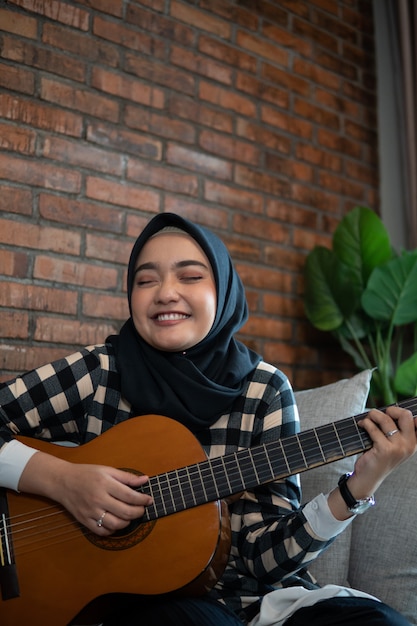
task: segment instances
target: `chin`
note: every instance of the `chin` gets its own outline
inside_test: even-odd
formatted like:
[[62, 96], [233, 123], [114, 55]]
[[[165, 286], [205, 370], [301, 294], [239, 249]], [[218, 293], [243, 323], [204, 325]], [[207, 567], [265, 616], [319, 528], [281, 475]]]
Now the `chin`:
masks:
[[184, 347], [183, 345], [174, 344], [170, 343], [172, 344], [153, 344], [153, 347], [161, 351], [165, 352], [169, 352], [173, 353], [186, 351], [186, 350], [190, 348], [188, 346]]

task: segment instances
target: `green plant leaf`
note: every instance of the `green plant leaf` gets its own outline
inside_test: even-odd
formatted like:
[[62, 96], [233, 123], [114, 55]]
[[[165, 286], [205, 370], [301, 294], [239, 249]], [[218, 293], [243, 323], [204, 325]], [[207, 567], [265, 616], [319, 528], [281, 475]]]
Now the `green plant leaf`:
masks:
[[361, 354], [355, 346], [351, 343], [342, 335], [338, 333], [337, 337], [344, 352], [351, 356], [356, 366], [360, 370], [367, 369], [369, 365], [364, 359]]
[[366, 313], [375, 320], [390, 321], [396, 326], [413, 322], [417, 320], [417, 252], [407, 253], [390, 261], [384, 265], [375, 269], [370, 277], [365, 291], [362, 296], [362, 306]]
[[352, 272], [343, 265], [332, 251], [321, 246], [317, 246], [307, 257], [305, 268], [305, 290], [304, 299], [306, 315], [315, 327], [321, 330], [329, 331], [339, 328], [346, 317], [350, 317], [360, 301], [359, 293], [355, 284], [352, 280]]
[[354, 280], [364, 288], [373, 269], [392, 258], [393, 254], [389, 236], [384, 225], [376, 213], [367, 207], [358, 206], [344, 217], [336, 229], [333, 236], [333, 250], [341, 261], [353, 271]]
[[394, 378], [394, 385], [396, 392], [406, 397], [413, 397], [417, 395], [417, 353], [414, 353], [412, 356], [399, 365]]
[[367, 337], [375, 331], [375, 322], [368, 317], [360, 308], [354, 312], [350, 317], [345, 319], [343, 324], [338, 330], [338, 334], [349, 340], [355, 337], [357, 339], [362, 339]]

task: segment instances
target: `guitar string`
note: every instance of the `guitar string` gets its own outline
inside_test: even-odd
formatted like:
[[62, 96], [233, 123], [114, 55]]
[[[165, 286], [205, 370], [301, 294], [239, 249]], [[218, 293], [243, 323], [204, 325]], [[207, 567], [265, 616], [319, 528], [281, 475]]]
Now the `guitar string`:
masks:
[[[23, 548], [26, 552], [33, 548], [42, 547], [36, 543], [41, 535], [41, 541], [46, 533], [49, 546], [62, 541], [66, 541], [72, 537], [79, 526], [75, 520], [62, 524], [53, 526], [49, 526], [45, 529], [44, 525], [41, 527], [36, 527], [36, 522], [43, 522], [51, 517], [65, 514], [63, 510], [54, 510], [54, 506], [49, 508], [54, 512], [35, 517], [15, 523], [14, 526], [24, 526], [19, 530], [14, 529], [15, 551], [16, 555], [21, 553]], [[206, 501], [207, 497], [204, 485], [204, 473], [201, 472], [199, 464], [193, 469], [198, 480], [198, 484], [202, 486], [201, 490], [204, 495], [203, 500]], [[64, 535], [56, 535], [51, 538], [51, 532], [65, 531], [70, 525], [72, 533]], [[314, 431], [305, 431], [304, 438], [316, 435]], [[24, 532], [23, 541], [23, 547], [18, 534]], [[334, 429], [331, 424], [328, 430], [330, 434], [334, 434]], [[168, 481], [171, 497], [176, 490], [170, 486]], [[291, 454], [285, 453], [287, 460], [291, 461]], [[228, 487], [230, 490], [230, 482], [225, 472]], [[300, 455], [298, 451], [293, 456], [299, 459]], [[192, 472], [188, 471], [191, 482], [193, 478]], [[41, 511], [45, 512], [49, 509], [45, 506]], [[175, 474], [178, 483], [178, 470]], [[294, 439], [293, 443], [298, 442], [298, 439]], [[208, 466], [210, 469], [211, 465], [209, 462]], [[25, 517], [22, 514], [18, 517]], [[28, 534], [28, 527], [31, 532]], [[227, 460], [225, 464], [227, 470]], [[357, 440], [356, 435], [353, 439]], [[348, 440], [345, 437], [345, 443]], [[168, 479], [170, 473], [167, 473]], [[43, 542], [43, 547], [46, 547]], [[166, 512], [164, 506], [164, 513]], [[326, 444], [322, 442], [324, 446]], [[158, 480], [160, 488], [161, 486]]]
[[[312, 434], [308, 431], [305, 431], [303, 432], [307, 434], [307, 435]], [[296, 454], [296, 457], [299, 458], [299, 454]], [[347, 440], [345, 438], [345, 444]], [[314, 429], [315, 430], [314, 428], [312, 432], [314, 433]], [[26, 520], [24, 523], [27, 524]], [[191, 475], [191, 479], [192, 481], [192, 477]], [[44, 509], [42, 510], [46, 510], [48, 509]], [[303, 433], [300, 434], [303, 435]], [[291, 457], [290, 460], [291, 462]], [[304, 437], [305, 439], [305, 436]], [[287, 456], [288, 458], [288, 455]]]
[[[54, 539], [61, 541], [71, 539], [75, 536], [79, 537], [79, 531], [82, 525], [75, 520], [71, 520], [66, 523], [47, 527], [46, 532], [43, 527], [31, 534], [27, 532], [35, 522], [42, 522], [43, 525], [46, 519], [62, 515], [69, 515], [65, 510], [54, 510], [55, 506], [51, 506], [32, 511], [28, 513], [6, 518], [6, 526], [8, 530], [13, 529], [13, 535], [14, 551], [16, 555], [19, 550], [19, 533], [26, 533], [26, 538], [36, 537], [35, 542], [40, 534], [50, 533], [56, 531], [61, 532], [55, 537], [49, 536], [49, 540]], [[318, 430], [323, 437], [333, 433], [336, 427], [340, 427], [344, 428], [352, 419], [355, 424], [355, 418], [345, 418], [336, 422], [301, 432], [296, 435], [277, 440], [275, 443], [278, 447], [278, 444], [284, 443], [284, 447], [291, 439], [290, 443], [294, 445], [297, 438], [305, 439], [309, 437], [315, 438]], [[212, 462], [219, 458], [219, 457], [210, 460], [195, 464], [195, 467], [189, 466], [192, 469], [188, 471], [189, 479], [188, 483], [192, 483], [194, 478], [199, 478], [201, 489], [193, 492], [197, 499], [206, 493], [202, 478], [204, 477], [201, 473], [201, 466], [208, 463], [209, 470]], [[300, 450], [297, 450], [293, 453], [285, 453], [290, 468], [294, 459], [300, 459]], [[357, 434], [344, 437], [343, 441], [346, 448], [353, 442], [357, 442], [358, 438]], [[401, 404], [404, 408], [415, 409], [417, 406], [417, 401], [414, 399]], [[176, 481], [179, 483], [178, 470], [173, 470], [165, 473], [166, 476], [176, 473]], [[184, 499], [180, 484], [178, 484], [181, 500], [183, 505], [179, 510], [184, 509]], [[16, 522], [15, 519], [24, 518], [28, 515], [32, 515], [29, 519], [24, 519]], [[0, 530], [0, 539], [2, 539], [6, 531]], [[62, 529], [68, 529], [69, 526], [71, 531], [63, 530], [67, 534], [62, 534]], [[300, 468], [291, 473], [298, 473], [303, 470]], [[173, 495], [175, 492], [175, 487], [170, 486]], [[320, 465], [330, 461], [318, 461]], [[311, 469], [315, 466], [310, 465], [305, 469]], [[321, 444], [325, 446], [327, 443], [322, 440]], [[347, 456], [342, 447], [343, 456]], [[330, 432], [325, 432], [327, 428]], [[151, 480], [156, 477], [150, 477]], [[228, 459], [225, 463], [227, 466]], [[231, 456], [226, 454], [226, 457]], [[208, 501], [204, 500], [201, 503]], [[163, 518], [163, 515], [158, 516]], [[52, 542], [57, 544], [57, 541]], [[192, 471], [195, 472], [193, 476]], [[53, 511], [52, 513], [46, 511]], [[22, 528], [16, 528], [20, 526]]]
[[27, 554], [32, 551], [58, 544], [80, 537], [80, 530], [82, 530], [82, 525], [75, 520], [69, 521], [67, 519], [66, 523], [56, 524], [54, 526], [40, 527], [31, 527], [32, 532], [21, 537], [14, 541], [14, 554], [18, 557], [23, 554]]
[[[20, 524], [24, 524], [26, 525], [32, 521], [33, 522], [37, 518], [33, 518], [29, 520], [30, 521], [25, 520], [22, 522], [14, 522], [14, 525], [17, 526]], [[47, 506], [46, 508], [41, 509], [37, 512], [38, 511], [35, 511], [31, 514], [41, 513], [48, 510]], [[305, 438], [311, 434], [314, 434], [314, 429], [311, 433], [308, 431], [303, 431], [306, 433], [303, 438]], [[300, 459], [300, 456], [298, 451], [298, 449], [294, 455], [293, 454], [294, 458]], [[286, 455], [288, 460], [290, 461], [289, 465], [291, 465], [291, 456], [287, 453]], [[199, 476], [198, 471], [199, 473], [198, 467], [198, 465], [194, 471], [197, 473], [197, 477]], [[189, 471], [191, 483], [193, 478], [193, 477], [191, 473]], [[345, 443], [348, 441], [345, 437]], [[167, 476], [171, 473], [169, 472], [168, 471]], [[53, 510], [54, 507], [49, 507]], [[356, 437], [354, 437], [354, 438], [356, 442]], [[300, 467], [298, 471], [301, 471]], [[45, 514], [43, 517], [46, 518]], [[330, 430], [333, 431], [333, 429]], [[18, 529], [17, 532], [19, 532]], [[212, 461], [214, 460], [213, 458]], [[227, 460], [226, 463], [227, 465]], [[202, 462], [205, 463], [207, 462]], [[9, 522], [11, 521], [10, 519]]]
[[[43, 541], [45, 534], [48, 539], [48, 543], [51, 543], [51, 531], [56, 531], [60, 530], [66, 532], [66, 527], [71, 526], [71, 531], [73, 531], [74, 524], [70, 522], [67, 525], [63, 524], [52, 526], [48, 525], [46, 529], [44, 526], [38, 528], [36, 525], [37, 522], [47, 520], [53, 516], [63, 515], [65, 511], [56, 511], [46, 515], [34, 517], [15, 523], [14, 526], [20, 526], [20, 529], [14, 529], [14, 551], [16, 555], [21, 553], [22, 549], [26, 552], [37, 540], [39, 542], [39, 548], [45, 545], [44, 543], [40, 546], [40, 541]], [[68, 533], [67, 536], [61, 535], [63, 540], [68, 539]], [[54, 544], [59, 538], [59, 534], [58, 537], [54, 537]], [[18, 536], [23, 534], [23, 547], [21, 537]], [[20, 515], [19, 518], [24, 518], [24, 515]], [[42, 539], [39, 541], [39, 535]], [[34, 545], [37, 547], [38, 543]]]

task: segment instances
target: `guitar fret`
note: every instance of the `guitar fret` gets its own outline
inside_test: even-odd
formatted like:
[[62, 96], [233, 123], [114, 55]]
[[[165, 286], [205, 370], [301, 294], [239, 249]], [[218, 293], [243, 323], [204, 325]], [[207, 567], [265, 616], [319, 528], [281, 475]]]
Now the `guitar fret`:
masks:
[[202, 482], [201, 476], [198, 465], [193, 465], [190, 469], [191, 489], [192, 493], [191, 495], [193, 500], [196, 504], [200, 504], [206, 502], [206, 498], [201, 495], [204, 493], [204, 488]]
[[[167, 501], [171, 503], [171, 506], [168, 505], [169, 510], [173, 512], [177, 512], [177, 508], [175, 504], [174, 491], [174, 487], [173, 480], [169, 477], [173, 474], [171, 472], [171, 474], [167, 476], [167, 482], [169, 497], [169, 501]], [[174, 475], [175, 477], [175, 472]]]
[[253, 479], [254, 475], [254, 466], [250, 454], [250, 450], [244, 450], [235, 454], [233, 461], [237, 470], [236, 485], [239, 490], [239, 486], [242, 490], [246, 489], [248, 483]]
[[144, 518], [148, 521], [157, 517], [158, 517], [157, 511], [156, 504], [157, 495], [154, 490], [154, 484], [155, 480], [154, 478], [150, 478], [147, 484], [142, 486], [137, 490], [151, 496], [153, 500], [152, 504], [146, 507], [144, 515]]
[[340, 456], [343, 456], [343, 450], [340, 445], [340, 441], [337, 436], [337, 432], [332, 424], [328, 424], [317, 428], [317, 434], [320, 439], [321, 443], [321, 448], [324, 458], [325, 462], [329, 462], [333, 458], [340, 458]]
[[[240, 484], [244, 487], [245, 487], [245, 482], [242, 471], [242, 466], [245, 459], [241, 456], [239, 456], [240, 460], [240, 465], [238, 462], [235, 467], [237, 468], [239, 477]], [[237, 461], [237, 455], [235, 455], [235, 461]]]
[[207, 494], [205, 488], [203, 479], [200, 467], [201, 466], [197, 465], [197, 469], [199, 478], [199, 483], [201, 486], [202, 490], [204, 494], [204, 499], [207, 503]]
[[255, 467], [256, 475], [258, 478], [258, 484], [262, 484], [268, 482], [274, 478], [274, 474], [272, 466], [270, 461], [270, 457], [267, 453], [266, 445], [262, 445], [259, 449], [251, 449], [251, 457]]
[[322, 448], [320, 440], [316, 429], [313, 429], [314, 435], [317, 442], [320, 453], [321, 460], [324, 461], [326, 460], [323, 449]]
[[180, 479], [179, 471], [175, 469], [176, 479], [182, 503], [182, 508], [184, 508], [185, 509], [187, 505], [184, 497], [184, 493], [182, 487], [182, 485]]
[[[254, 460], [254, 456], [253, 452], [249, 449], [249, 457], [252, 465], [254, 477], [259, 485], [263, 481], [260, 477], [259, 471], [261, 470], [261, 465], [258, 460], [258, 469]], [[262, 458], [262, 457], [263, 456], [259, 457]]]
[[304, 465], [307, 469], [308, 465], [307, 461], [302, 447], [301, 444], [300, 436], [301, 435], [297, 434], [295, 436], [303, 459]]
[[[190, 472], [189, 468], [186, 467], [181, 469], [178, 474], [182, 475], [181, 477], [181, 484], [183, 485], [183, 489], [184, 497], [187, 502], [192, 502], [193, 506], [197, 504], [192, 486]], [[184, 490], [184, 485], [187, 489], [187, 491]], [[187, 496], [188, 493], [188, 498]]]
[[333, 424], [334, 431], [336, 435], [338, 443], [340, 447], [341, 452], [344, 456], [345, 452], [342, 443], [339, 436], [338, 431], [336, 427], [336, 424]]
[[225, 493], [229, 494], [233, 492], [232, 482], [236, 479], [232, 471], [233, 469], [231, 466], [228, 474], [226, 465], [227, 461], [225, 461], [224, 457], [217, 457], [211, 461], [213, 470], [215, 474], [218, 473], [218, 478], [217, 483], [220, 494], [221, 494], [223, 498]]
[[286, 453], [284, 449], [283, 442], [284, 441], [280, 439], [278, 443], [279, 443], [285, 463], [286, 466], [289, 474], [291, 474], [291, 469], [289, 464], [288, 461]]
[[[162, 506], [162, 510], [165, 516], [167, 514], [167, 510], [165, 504], [164, 494], [162, 485], [162, 481], [165, 476], [164, 474], [156, 476], [156, 477], [158, 488], [158, 504]], [[159, 508], [157, 504], [157, 509]]]
[[311, 431], [306, 431], [299, 434], [300, 445], [303, 451], [304, 467], [306, 469], [313, 467], [326, 460], [325, 458], [323, 449], [318, 435], [316, 429], [312, 429]]
[[[265, 454], [263, 455], [265, 456], [268, 466], [268, 474], [270, 477], [271, 480], [274, 476], [274, 474], [271, 462], [270, 461], [269, 455]], [[266, 452], [265, 445], [263, 447], [264, 453]], [[266, 482], [268, 481], [267, 479]]]
[[212, 462], [210, 460], [207, 465], [210, 471], [211, 481], [215, 490], [216, 499], [219, 499], [221, 496], [219, 492], [216, 480], [215, 474], [213, 470]]
[[354, 422], [357, 434], [361, 442], [363, 450], [367, 449], [366, 448], [366, 445], [365, 441], [369, 441], [369, 437], [367, 433], [359, 428], [358, 424], [356, 420], [354, 420]]
[[181, 481], [180, 480], [180, 475], [178, 470], [172, 470], [167, 475], [167, 481], [168, 481], [171, 500], [172, 507], [168, 507], [174, 512], [182, 510], [188, 506], [185, 499]]
[[[365, 449], [364, 442], [366, 440], [366, 432], [358, 428], [357, 420], [353, 419], [348, 419], [346, 420], [341, 420], [340, 423], [336, 423], [335, 428], [340, 436], [340, 440], [344, 442], [341, 446], [344, 456], [350, 452], [358, 452], [360, 448]], [[361, 433], [361, 431], [365, 436], [364, 438]]]
[[200, 471], [203, 490], [205, 497], [205, 502], [210, 502], [219, 498], [219, 492], [213, 472], [210, 461], [208, 459], [199, 465]]
[[303, 456], [301, 452], [300, 442], [297, 436], [293, 435], [283, 440], [283, 446], [286, 450], [286, 454], [287, 462], [290, 468], [291, 474], [301, 470], [306, 468]]

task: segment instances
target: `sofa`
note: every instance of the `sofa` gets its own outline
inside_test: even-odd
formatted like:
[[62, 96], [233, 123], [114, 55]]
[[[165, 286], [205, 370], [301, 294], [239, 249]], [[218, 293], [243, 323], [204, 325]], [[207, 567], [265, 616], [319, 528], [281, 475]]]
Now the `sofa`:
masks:
[[[355, 518], [351, 525], [314, 563], [309, 569], [320, 584], [332, 583], [350, 586], [364, 591], [376, 596], [402, 613], [413, 625], [417, 626], [417, 491], [416, 487], [417, 454], [394, 470], [375, 493], [376, 506]], [[365, 412], [367, 403], [371, 373], [368, 369], [354, 376], [323, 387], [295, 392], [302, 431]], [[303, 501], [307, 501], [320, 492], [326, 493], [334, 487], [342, 474], [352, 470], [356, 457], [352, 456], [305, 472], [300, 475], [303, 494]]]

